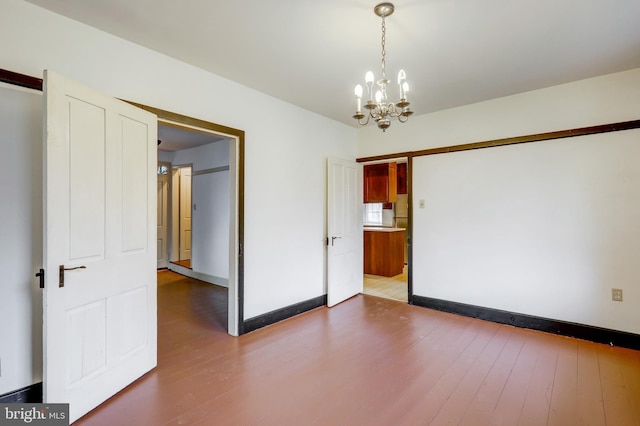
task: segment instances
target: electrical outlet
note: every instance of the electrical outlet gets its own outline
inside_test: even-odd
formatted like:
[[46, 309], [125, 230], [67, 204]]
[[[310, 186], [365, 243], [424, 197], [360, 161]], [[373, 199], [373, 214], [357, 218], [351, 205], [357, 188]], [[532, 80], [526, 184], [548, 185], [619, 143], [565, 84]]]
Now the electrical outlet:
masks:
[[612, 301], [617, 301], [622, 302], [623, 300], [623, 290], [621, 289], [616, 288], [612, 288]]

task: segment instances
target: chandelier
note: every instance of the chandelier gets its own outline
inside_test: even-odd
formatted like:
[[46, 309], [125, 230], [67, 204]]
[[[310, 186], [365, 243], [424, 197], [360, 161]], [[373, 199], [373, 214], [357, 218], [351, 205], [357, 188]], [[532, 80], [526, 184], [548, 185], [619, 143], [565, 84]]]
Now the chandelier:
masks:
[[[402, 123], [408, 121], [409, 116], [413, 114], [409, 107], [409, 103], [407, 100], [407, 94], [409, 90], [404, 70], [399, 71], [397, 80], [399, 88], [399, 92], [400, 100], [395, 103], [388, 101], [387, 94], [387, 86], [391, 81], [386, 78], [385, 59], [386, 54], [385, 47], [386, 35], [385, 18], [391, 15], [394, 11], [394, 5], [390, 3], [381, 3], [374, 7], [374, 13], [382, 19], [382, 36], [381, 40], [382, 52], [382, 56], [381, 65], [382, 75], [381, 79], [376, 82], [378, 88], [374, 95], [374, 74], [370, 70], [366, 73], [365, 78], [368, 94], [368, 99], [363, 107], [368, 110], [368, 114], [365, 115], [362, 111], [362, 102], [363, 88], [360, 84], [356, 85], [354, 92], [357, 99], [357, 105], [356, 114], [352, 117], [357, 120], [360, 125], [367, 125], [371, 117], [384, 132], [391, 124], [391, 119], [396, 118]], [[366, 121], [362, 120], [366, 116]]]

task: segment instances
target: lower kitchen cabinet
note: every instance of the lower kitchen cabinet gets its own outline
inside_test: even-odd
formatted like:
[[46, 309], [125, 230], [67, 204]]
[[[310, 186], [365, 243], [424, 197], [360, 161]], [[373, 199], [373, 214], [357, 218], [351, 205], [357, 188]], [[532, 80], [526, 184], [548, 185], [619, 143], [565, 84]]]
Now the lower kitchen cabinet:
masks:
[[404, 262], [405, 229], [398, 228], [368, 227], [364, 229], [364, 273], [369, 274], [389, 277], [401, 274], [403, 272]]

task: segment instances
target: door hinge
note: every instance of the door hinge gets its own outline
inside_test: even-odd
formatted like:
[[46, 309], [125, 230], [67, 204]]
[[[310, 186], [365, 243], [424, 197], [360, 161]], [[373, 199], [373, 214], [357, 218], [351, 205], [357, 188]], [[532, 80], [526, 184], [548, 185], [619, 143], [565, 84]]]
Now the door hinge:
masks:
[[35, 274], [36, 277], [39, 277], [39, 286], [41, 289], [45, 287], [45, 270], [42, 268], [40, 268], [38, 273]]
[[243, 244], [239, 244], [239, 252], [238, 256], [241, 257], [243, 256]]

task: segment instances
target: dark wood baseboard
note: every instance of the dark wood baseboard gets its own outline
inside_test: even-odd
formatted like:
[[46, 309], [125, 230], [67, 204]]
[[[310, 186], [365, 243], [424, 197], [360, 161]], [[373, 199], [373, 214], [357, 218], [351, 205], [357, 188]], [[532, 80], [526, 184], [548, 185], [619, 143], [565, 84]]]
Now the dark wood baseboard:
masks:
[[39, 382], [21, 389], [7, 393], [3, 395], [0, 395], [0, 403], [42, 403], [42, 382]]
[[640, 350], [640, 335], [626, 332], [602, 328], [593, 326], [550, 319], [495, 309], [415, 295], [413, 295], [411, 301], [414, 305], [441, 311], [485, 320], [530, 329], [601, 343], [633, 349]]
[[318, 307], [326, 305], [327, 301], [327, 296], [323, 295], [292, 305], [266, 313], [244, 321], [243, 333], [247, 333], [266, 326], [283, 320]]

